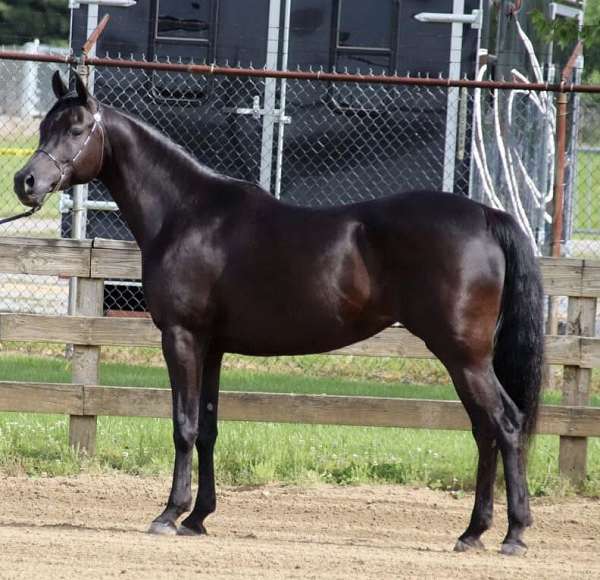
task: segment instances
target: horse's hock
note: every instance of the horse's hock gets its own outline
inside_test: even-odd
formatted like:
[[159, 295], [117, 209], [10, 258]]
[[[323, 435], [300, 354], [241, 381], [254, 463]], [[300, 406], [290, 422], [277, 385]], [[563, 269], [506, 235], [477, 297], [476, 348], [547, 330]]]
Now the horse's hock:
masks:
[[[0, 273], [68, 276], [77, 278], [80, 290], [74, 316], [50, 316], [0, 313], [0, 340], [53, 342], [75, 345], [71, 384], [0, 382], [0, 410], [70, 414], [70, 444], [90, 454], [94, 452], [97, 415], [161, 417], [171, 417], [169, 390], [98, 386], [99, 351], [102, 346], [160, 346], [160, 334], [149, 319], [101, 317], [103, 280], [107, 278], [139, 279], [141, 274], [140, 254], [135, 243], [103, 240], [86, 241], [2, 238], [0, 242]], [[551, 364], [564, 366], [563, 406], [544, 405], [541, 409], [537, 432], [561, 436], [559, 465], [562, 473], [578, 483], [585, 478], [587, 437], [600, 437], [600, 409], [588, 406], [591, 369], [600, 367], [600, 339], [595, 337], [595, 313], [600, 290], [600, 261], [542, 258], [541, 262], [546, 294], [552, 296], [568, 296], [568, 335], [546, 335], [547, 360]], [[471, 429], [468, 419], [460, 402], [354, 397], [223, 392], [220, 418], [230, 420], [311, 423], [439, 429]], [[393, 356], [428, 358], [433, 357], [422, 342], [402, 328], [389, 328], [375, 337], [333, 352], [358, 356]]]

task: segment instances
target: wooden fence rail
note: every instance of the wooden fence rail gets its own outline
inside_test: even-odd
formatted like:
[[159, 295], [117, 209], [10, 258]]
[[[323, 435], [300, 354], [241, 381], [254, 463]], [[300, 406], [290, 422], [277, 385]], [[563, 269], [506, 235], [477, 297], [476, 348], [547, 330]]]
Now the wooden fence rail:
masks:
[[[458, 430], [470, 430], [470, 424], [461, 402], [449, 401], [356, 396], [302, 395], [271, 393], [252, 393], [224, 391], [220, 398], [220, 419], [228, 420], [320, 424]], [[167, 418], [171, 416], [171, 395], [169, 389], [106, 386], [77, 384], [53, 384], [0, 381], [0, 411], [11, 411], [62, 414], [81, 417], [114, 416]], [[600, 437], [600, 408], [570, 406], [544, 405], [541, 410], [538, 426], [538, 433], [579, 438]]]
[[[160, 335], [150, 320], [135, 318], [102, 318], [103, 279], [139, 279], [141, 275], [141, 255], [134, 243], [108, 240], [48, 240], [24, 238], [0, 238], [0, 272], [77, 277], [79, 287], [75, 316], [50, 316], [0, 313], [0, 341], [49, 341], [74, 345], [72, 384], [48, 384], [0, 382], [0, 410], [70, 414], [70, 444], [94, 453], [97, 415], [170, 417], [170, 392], [165, 390], [97, 386], [100, 348], [107, 345], [160, 346]], [[595, 314], [600, 291], [600, 261], [544, 258], [540, 260], [547, 296], [568, 296], [567, 335], [545, 337], [548, 363], [564, 366], [563, 406], [542, 406], [537, 432], [561, 436], [559, 464], [562, 473], [579, 483], [586, 475], [587, 437], [600, 437], [600, 408], [588, 407], [592, 368], [600, 368], [600, 338], [595, 338]], [[223, 392], [220, 418], [234, 420], [312, 423], [439, 429], [471, 429], [466, 414], [459, 402], [360, 397]], [[329, 353], [362, 356], [386, 356], [428, 358], [433, 357], [422, 341], [401, 328], [392, 327], [369, 339]]]

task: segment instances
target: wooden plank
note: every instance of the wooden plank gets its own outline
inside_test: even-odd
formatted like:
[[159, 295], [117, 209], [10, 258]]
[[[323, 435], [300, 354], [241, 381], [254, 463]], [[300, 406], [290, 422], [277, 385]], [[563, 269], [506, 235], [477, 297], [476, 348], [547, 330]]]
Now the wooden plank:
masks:
[[[587, 277], [589, 287], [583, 287], [584, 271], [584, 261], [579, 259], [557, 258], [540, 258], [540, 264], [544, 280], [545, 293], [549, 295], [566, 296], [570, 295], [577, 296], [584, 295], [586, 291], [591, 295], [600, 296], [600, 284], [597, 280], [598, 268], [588, 272]], [[94, 277], [133, 279], [141, 279], [141, 256], [136, 244], [129, 242], [120, 242], [104, 240], [100, 242], [95, 241], [92, 251], [92, 259], [91, 270]]]
[[[558, 335], [560, 336], [550, 335], [545, 336], [545, 354], [547, 363], [560, 365], [563, 364], [578, 364], [582, 362], [581, 345], [580, 339], [577, 337]], [[595, 343], [589, 345], [589, 351], [591, 357], [596, 352], [600, 355], [600, 339]]]
[[[95, 346], [116, 346], [114, 345], [160, 347], [161, 341], [160, 332], [149, 319], [137, 318], [89, 317], [75, 316], [50, 316], [23, 314], [0, 314], [0, 340], [27, 341], [42, 341]], [[327, 354], [366, 356], [397, 356], [415, 358], [434, 358], [420, 339], [409, 333], [406, 329], [394, 327], [385, 330], [371, 338]], [[546, 349], [547, 359], [550, 364], [566, 364], [592, 368], [600, 367], [600, 338], [583, 338], [576, 336], [546, 336]]]
[[26, 248], [67, 248], [74, 249], [89, 250], [93, 244], [93, 240], [79, 240], [67, 238], [39, 238], [11, 236], [10, 237], [0, 236], [0, 246], [13, 247], [19, 249]]
[[95, 454], [96, 447], [97, 427], [97, 416], [70, 415], [69, 420], [69, 445], [78, 453], [82, 453], [86, 455], [91, 456]]
[[[141, 275], [141, 257], [137, 243], [128, 241], [97, 239], [92, 241], [86, 240], [13, 238], [0, 238], [0, 272], [9, 273], [21, 273], [88, 277], [107, 278], [139, 279]], [[565, 258], [540, 258], [540, 264], [544, 278], [546, 295], [579, 296], [600, 297], [600, 261]]]
[[95, 415], [151, 417], [167, 418], [171, 416], [171, 408], [172, 402], [170, 389], [114, 387], [110, 387], [94, 385], [86, 385], [84, 389], [85, 397], [84, 413]]
[[88, 277], [90, 273], [91, 251], [91, 241], [35, 239], [27, 238], [0, 238], [0, 269], [2, 273], [69, 276], [83, 276]]
[[91, 264], [91, 275], [100, 278], [110, 278], [141, 279], [141, 255], [137, 243], [130, 241], [95, 238], [93, 245]]
[[[220, 419], [225, 420], [329, 424], [459, 430], [470, 430], [470, 424], [461, 404], [456, 401], [438, 401], [368, 397], [348, 397], [321, 395], [305, 395], [225, 392], [221, 392]], [[2, 381], [0, 385], [0, 411], [7, 411], [72, 414], [171, 418], [171, 395], [169, 389], [156, 389], [63, 384], [21, 383]], [[600, 437], [600, 408], [559, 406], [541, 406], [538, 433], [567, 436], [571, 438]]]
[[366, 340], [332, 351], [328, 354], [350, 355], [363, 356], [393, 356], [423, 358], [432, 358], [433, 354], [429, 350], [421, 339], [415, 336], [404, 328], [398, 327], [395, 327], [386, 329], [380, 333]]
[[[584, 481], [586, 476], [587, 454], [587, 438], [561, 437], [559, 452], [559, 470], [561, 474], [569, 478], [574, 485], [581, 485]], [[567, 320], [567, 334], [581, 336], [593, 337], [595, 333], [597, 305], [597, 298], [585, 298], [569, 297]], [[584, 406], [588, 404], [592, 370], [588, 368], [582, 368], [582, 364], [565, 365], [563, 375], [563, 390], [562, 403], [572, 406]]]
[[318, 395], [297, 395], [226, 392], [220, 401], [220, 412], [223, 419], [231, 420], [318, 424], [331, 424], [357, 426], [401, 427], [414, 428], [463, 430], [470, 429], [469, 420], [461, 404], [453, 401], [433, 401], [402, 399], [363, 397], [353, 397]]
[[[545, 294], [556, 296], [600, 296], [600, 265], [596, 262], [592, 263], [578, 259], [564, 258], [540, 258], [540, 264], [544, 280]], [[109, 278], [137, 279], [141, 278], [141, 256], [136, 243], [110, 240], [95, 241], [92, 253], [91, 276]]]
[[[360, 342], [326, 354], [366, 356], [394, 356], [410, 358], [434, 358], [433, 354], [428, 350], [423, 341], [403, 328], [389, 328], [370, 338]], [[560, 365], [565, 364], [579, 365], [583, 367], [600, 367], [600, 339], [583, 339], [573, 336], [556, 336], [550, 335], [545, 337], [546, 359], [548, 363]]]
[[561, 435], [559, 446], [559, 473], [570, 481], [574, 486], [578, 487], [582, 485], [586, 478], [587, 466], [587, 456], [588, 442], [586, 437], [573, 437]]
[[93, 248], [101, 248], [117, 250], [126, 250], [139, 251], [139, 247], [135, 241], [125, 240], [121, 240], [102, 238], [94, 238], [93, 243]]
[[52, 316], [17, 314], [0, 314], [0, 340], [31, 341], [42, 341], [95, 346], [123, 345], [132, 346], [160, 346], [160, 333], [150, 320], [142, 319], [72, 316]]
[[585, 260], [584, 265], [582, 279], [582, 289], [581, 296], [594, 297], [600, 296], [600, 262], [593, 260]]
[[83, 414], [84, 410], [83, 397], [83, 386], [72, 384], [48, 384], [5, 381], [0, 381], [0, 411], [70, 414]]
[[[456, 401], [438, 401], [368, 397], [351, 397], [320, 395], [303, 395], [260, 393], [243, 393], [222, 391], [220, 398], [220, 419], [228, 420], [391, 427], [460, 430], [470, 430], [470, 423], [461, 403]], [[169, 389], [149, 389], [85, 385], [85, 412], [97, 415], [158, 417], [167, 418], [171, 416], [171, 394]], [[593, 436], [600, 437], [600, 408], [548, 406], [542, 406], [538, 426], [538, 432], [547, 434], [568, 435], [572, 437]]]
[[[86, 345], [74, 344], [72, 360], [72, 383], [95, 384], [99, 382], [100, 347], [95, 345], [91, 346]], [[103, 310], [104, 284], [103, 280], [78, 278], [75, 287], [75, 314], [98, 317], [102, 315]], [[97, 420], [95, 416], [83, 416], [83, 414], [71, 414], [69, 424], [69, 444], [78, 451], [91, 455], [95, 454], [97, 427]]]
[[82, 317], [29, 315], [21, 314], [0, 314], [0, 340], [31, 341], [42, 341], [66, 343], [90, 344], [90, 328], [89, 321]]
[[583, 260], [562, 258], [540, 258], [539, 261], [544, 281], [544, 289], [546, 295], [557, 296], [580, 296], [582, 292], [583, 266]]
[[104, 279], [140, 279], [142, 274], [141, 257], [141, 253], [136, 249], [117, 249], [99, 248], [93, 247], [91, 254], [91, 276]]
[[[141, 278], [141, 257], [136, 242], [100, 239], [92, 240], [42, 239], [10, 237], [0, 238], [0, 272], [72, 276], [91, 277], [137, 279]], [[565, 258], [540, 258], [546, 294], [551, 295], [600, 297], [600, 261]]]

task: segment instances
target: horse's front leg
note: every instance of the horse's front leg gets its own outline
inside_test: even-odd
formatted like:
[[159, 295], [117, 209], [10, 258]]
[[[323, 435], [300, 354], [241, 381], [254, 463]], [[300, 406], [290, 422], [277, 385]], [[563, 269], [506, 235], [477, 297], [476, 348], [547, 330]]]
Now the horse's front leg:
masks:
[[193, 450], [198, 433], [200, 387], [206, 340], [181, 326], [174, 326], [163, 329], [162, 340], [163, 353], [167, 364], [172, 390], [175, 458], [172, 487], [166, 508], [151, 524], [148, 532], [158, 534], [176, 534], [176, 521], [182, 514], [190, 509], [192, 500], [191, 489], [191, 471]]
[[196, 501], [193, 510], [181, 524], [178, 530], [179, 535], [199, 535], [207, 533], [203, 523], [206, 517], [215, 511], [216, 505], [216, 498], [214, 468], [214, 449], [218, 432], [217, 427], [219, 380], [223, 353], [209, 352], [205, 360], [201, 388], [199, 415], [199, 427], [196, 445], [198, 456], [198, 489]]

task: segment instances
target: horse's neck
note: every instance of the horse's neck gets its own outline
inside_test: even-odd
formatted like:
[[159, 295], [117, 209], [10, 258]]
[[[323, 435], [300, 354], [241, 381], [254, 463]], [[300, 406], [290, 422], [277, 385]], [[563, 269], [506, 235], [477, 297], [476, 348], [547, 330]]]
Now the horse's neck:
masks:
[[177, 209], [190, 202], [190, 194], [193, 189], [197, 202], [204, 187], [202, 176], [193, 171], [189, 160], [164, 139], [140, 123], [111, 109], [104, 109], [103, 118], [107, 139], [106, 158], [100, 178], [109, 190], [140, 247], [152, 241], [160, 231], [164, 223]]

